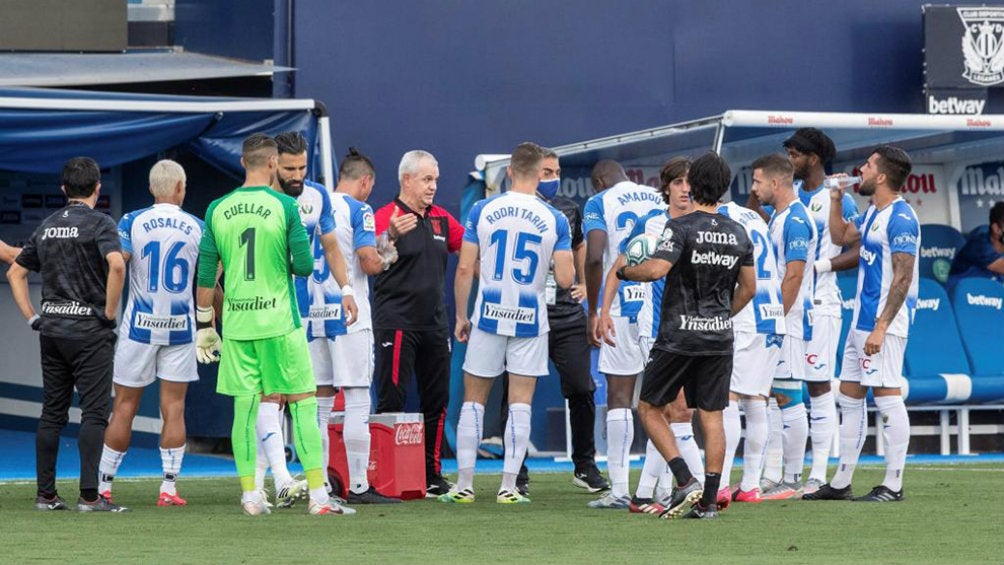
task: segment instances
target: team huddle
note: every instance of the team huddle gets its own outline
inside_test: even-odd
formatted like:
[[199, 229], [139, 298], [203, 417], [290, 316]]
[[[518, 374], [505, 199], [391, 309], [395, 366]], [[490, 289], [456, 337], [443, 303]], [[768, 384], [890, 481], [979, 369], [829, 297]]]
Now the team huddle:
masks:
[[[508, 191], [475, 203], [456, 243], [451, 233], [436, 238], [460, 258], [454, 285], [457, 341], [466, 343], [463, 398], [456, 438], [458, 481], [450, 485], [439, 474], [437, 432], [426, 415], [429, 492], [445, 503], [473, 503], [476, 460], [493, 379], [508, 372], [504, 467], [497, 503], [530, 503], [526, 479], [519, 480], [530, 439], [533, 390], [556, 353], [548, 317], [561, 293], [574, 303], [589, 300], [584, 332], [600, 348], [599, 369], [607, 378], [608, 484], [594, 467], [591, 436], [576, 460], [575, 483], [601, 494], [589, 507], [689, 518], [712, 519], [731, 503], [784, 499], [852, 499], [851, 478], [863, 444], [869, 388], [884, 421], [887, 469], [884, 483], [856, 501], [899, 501], [910, 427], [901, 393], [903, 355], [916, 294], [919, 227], [914, 211], [898, 194], [912, 166], [905, 151], [879, 146], [862, 166], [859, 192], [873, 201], [863, 215], [842, 188], [824, 188], [825, 168], [836, 154], [831, 140], [819, 130], [805, 127], [783, 143], [788, 155], [766, 155], [753, 162], [753, 195], [747, 207], [721, 201], [733, 178], [728, 164], [712, 152], [697, 159], [675, 158], [664, 164], [658, 189], [634, 184], [617, 162], [602, 160], [592, 170], [593, 195], [579, 218], [552, 201], [559, 156], [531, 142], [512, 151]], [[129, 296], [116, 334], [99, 345], [114, 348], [114, 363], [93, 368], [95, 383], [110, 370], [115, 389], [114, 409], [100, 448], [81, 430], [81, 510], [124, 511], [112, 501], [112, 482], [125, 456], [143, 388], [160, 380], [162, 480], [158, 506], [186, 505], [175, 486], [185, 451], [184, 402], [187, 384], [198, 379], [196, 362], [219, 363], [217, 392], [234, 397], [232, 443], [245, 513], [258, 516], [307, 498], [310, 515], [355, 514], [351, 505], [401, 502], [377, 492], [367, 481], [370, 446], [368, 422], [375, 347], [368, 280], [398, 263], [401, 239], [417, 221], [396, 206], [380, 220], [366, 203], [376, 177], [371, 161], [354, 151], [342, 162], [336, 192], [306, 180], [307, 143], [300, 133], [252, 134], [242, 145], [245, 184], [210, 204], [204, 221], [182, 211], [186, 184], [183, 167], [166, 159], [150, 170], [151, 207], [126, 214], [111, 232], [107, 216], [91, 210], [100, 185], [94, 162], [81, 157], [64, 167], [64, 188], [71, 205], [44, 221], [8, 273], [18, 305], [33, 329], [42, 331], [44, 375], [70, 373], [65, 361], [80, 351], [48, 350], [46, 339], [75, 324], [112, 332], [123, 278], [114, 255], [128, 268]], [[87, 216], [97, 268], [82, 291], [44, 257], [60, 253], [46, 230], [77, 230], [72, 214]], [[835, 271], [859, 268], [856, 303], [837, 395], [831, 390], [842, 318]], [[328, 483], [328, 419], [338, 390], [345, 401], [344, 439], [349, 481], [342, 492]], [[39, 510], [67, 508], [55, 490], [55, 449], [39, 450]], [[632, 495], [628, 478], [635, 406], [650, 439], [639, 484]], [[305, 481], [286, 470], [281, 406], [287, 405]], [[41, 271], [59, 291], [43, 292], [41, 319], [29, 304], [26, 277], [28, 270]], [[58, 435], [66, 377], [61, 391], [47, 391], [42, 421]], [[106, 412], [99, 383], [80, 402], [96, 430]], [[741, 483], [728, 484], [741, 433], [740, 408], [747, 422]], [[837, 397], [841, 413], [839, 470], [827, 481], [827, 461], [837, 426]], [[432, 155], [410, 151], [401, 162], [400, 175], [415, 175]], [[388, 335], [393, 348], [393, 384], [397, 385], [402, 331]], [[810, 436], [813, 466], [804, 485], [801, 472]], [[693, 437], [695, 411], [704, 438], [704, 458]], [[263, 484], [269, 468], [273, 475], [274, 500]]]

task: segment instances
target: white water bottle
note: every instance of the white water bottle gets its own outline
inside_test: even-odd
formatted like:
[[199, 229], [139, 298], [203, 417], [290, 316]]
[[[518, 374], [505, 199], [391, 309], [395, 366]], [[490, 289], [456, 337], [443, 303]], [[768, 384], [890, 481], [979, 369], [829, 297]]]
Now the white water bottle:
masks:
[[856, 184], [861, 182], [862, 178], [861, 176], [831, 176], [824, 179], [824, 187], [828, 189], [834, 189], [838, 188], [842, 189], [846, 189]]

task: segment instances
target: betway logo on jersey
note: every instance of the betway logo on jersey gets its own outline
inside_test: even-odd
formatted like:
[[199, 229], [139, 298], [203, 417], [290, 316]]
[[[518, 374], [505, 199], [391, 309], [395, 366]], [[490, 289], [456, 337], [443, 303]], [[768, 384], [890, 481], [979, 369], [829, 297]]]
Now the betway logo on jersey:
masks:
[[760, 317], [765, 320], [772, 319], [780, 319], [784, 317], [783, 305], [777, 304], [778, 305], [770, 304], [763, 304], [759, 306]]
[[680, 315], [680, 325], [679, 329], [687, 331], [708, 332], [718, 332], [727, 330], [732, 328], [732, 320], [729, 318], [707, 318], [685, 315]]
[[953, 247], [949, 248], [931, 247], [922, 247], [920, 250], [920, 254], [921, 258], [942, 258], [952, 260], [956, 253], [956, 249]]
[[74, 318], [88, 318], [94, 316], [94, 311], [90, 306], [74, 301], [43, 301], [41, 305], [41, 312], [45, 315]]
[[322, 304], [320, 305], [310, 305], [308, 316], [311, 320], [339, 320], [342, 316], [342, 308], [340, 304]]
[[876, 258], [878, 254], [867, 249], [865, 247], [861, 247], [860, 252], [860, 257], [865, 260], [868, 265], [873, 265]]
[[78, 237], [78, 227], [50, 227], [43, 230], [42, 240], [51, 239], [76, 238]]
[[187, 315], [164, 316], [159, 316], [147, 313], [138, 312], [133, 323], [134, 328], [146, 330], [184, 330], [188, 329], [189, 319]]
[[928, 310], [937, 311], [940, 306], [940, 298], [932, 298], [928, 299], [918, 299], [916, 305], [916, 310]]
[[496, 304], [484, 303], [482, 316], [487, 319], [501, 321], [513, 321], [517, 323], [528, 324], [533, 324], [536, 320], [536, 309], [532, 308], [517, 307], [513, 308], [503, 306]]
[[691, 263], [718, 266], [722, 266], [728, 269], [732, 269], [737, 264], [738, 260], [737, 256], [721, 254], [711, 251], [700, 253], [693, 249], [691, 259]]
[[1004, 300], [1000, 297], [994, 297], [982, 295], [974, 295], [967, 292], [966, 295], [967, 302], [969, 305], [989, 307], [992, 307], [1000, 311], [1004, 305]]

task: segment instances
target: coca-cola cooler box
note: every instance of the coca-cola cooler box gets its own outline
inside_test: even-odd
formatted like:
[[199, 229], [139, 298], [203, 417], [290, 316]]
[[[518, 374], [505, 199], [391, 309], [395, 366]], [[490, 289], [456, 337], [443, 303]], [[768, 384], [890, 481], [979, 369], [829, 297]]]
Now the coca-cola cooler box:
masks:
[[[369, 415], [369, 423], [371, 436], [368, 478], [370, 485], [383, 495], [407, 500], [424, 498], [426, 493], [424, 441], [424, 422], [421, 414], [407, 413], [384, 413]], [[341, 491], [341, 497], [347, 497], [349, 485], [348, 468], [343, 438], [344, 412], [332, 412], [329, 421], [328, 432], [330, 440], [328, 474], [333, 486]]]

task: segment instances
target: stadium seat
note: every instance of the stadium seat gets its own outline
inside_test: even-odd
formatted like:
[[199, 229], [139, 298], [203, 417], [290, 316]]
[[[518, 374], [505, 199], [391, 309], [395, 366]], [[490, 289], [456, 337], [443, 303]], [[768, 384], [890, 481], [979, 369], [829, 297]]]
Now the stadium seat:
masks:
[[937, 281], [921, 277], [919, 281], [919, 294], [913, 323], [911, 327], [905, 355], [904, 370], [908, 386], [906, 400], [908, 404], [953, 403], [969, 402], [972, 392], [972, 380], [970, 376], [970, 369], [956, 325], [952, 307], [945, 290]]
[[964, 348], [973, 371], [972, 400], [978, 402], [996, 401], [1004, 399], [1004, 353], [1000, 350], [1004, 341], [1004, 286], [990, 279], [978, 278], [967, 278], [960, 281], [953, 290], [951, 296], [957, 324]]
[[929, 278], [937, 281], [944, 285], [947, 281], [951, 263], [956, 253], [965, 244], [965, 237], [955, 228], [951, 226], [938, 224], [926, 224], [921, 226], [921, 241], [919, 269], [920, 277]]

